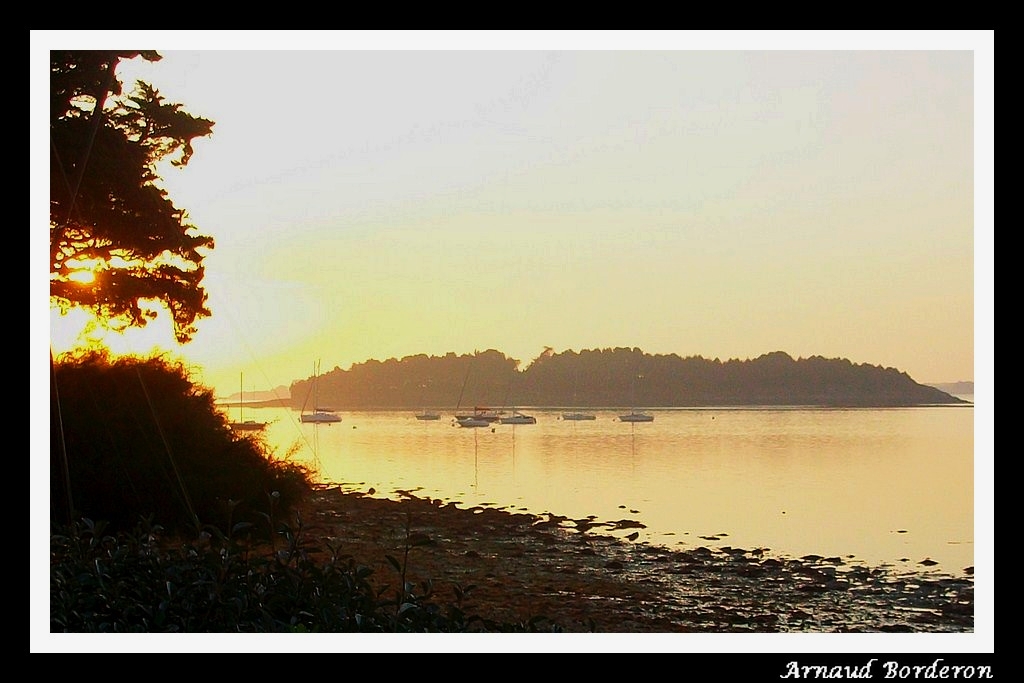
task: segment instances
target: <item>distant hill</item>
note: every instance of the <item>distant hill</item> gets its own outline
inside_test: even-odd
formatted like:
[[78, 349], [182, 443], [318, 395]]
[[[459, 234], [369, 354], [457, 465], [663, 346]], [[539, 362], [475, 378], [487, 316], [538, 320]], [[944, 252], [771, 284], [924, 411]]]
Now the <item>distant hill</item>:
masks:
[[223, 403], [232, 403], [237, 405], [240, 399], [247, 405], [265, 404], [272, 405], [290, 401], [290, 391], [288, 387], [281, 385], [269, 391], [256, 391], [236, 392], [225, 397], [218, 398], [218, 402]]
[[[422, 354], [383, 361], [373, 360], [321, 374], [317, 391], [319, 402], [340, 409], [494, 406], [603, 407], [673, 407], [765, 405], [769, 406], [800, 405], [839, 407], [887, 407], [929, 405], [955, 405], [968, 403], [937, 388], [920, 384], [900, 370], [817, 356], [795, 359], [781, 350], [750, 360], [709, 360], [698, 356], [648, 355], [636, 347], [557, 352], [549, 350], [520, 370], [520, 362], [495, 350], [459, 355], [429, 356]], [[291, 407], [302, 408], [313, 392], [312, 377], [290, 384]]]
[[927, 385], [938, 389], [941, 391], [954, 395], [973, 395], [974, 391], [974, 381], [961, 381], [950, 383], [932, 383]]

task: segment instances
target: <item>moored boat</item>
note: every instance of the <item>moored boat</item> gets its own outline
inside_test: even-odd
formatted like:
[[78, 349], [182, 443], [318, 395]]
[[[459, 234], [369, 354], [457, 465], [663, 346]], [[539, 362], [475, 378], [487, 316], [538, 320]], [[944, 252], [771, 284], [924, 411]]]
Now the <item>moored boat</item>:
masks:
[[243, 420], [245, 421], [230, 422], [230, 428], [235, 431], [261, 431], [265, 429], [268, 423], [263, 422], [258, 422], [254, 420]]
[[455, 420], [469, 419], [473, 419], [485, 421], [488, 423], [498, 422], [501, 416], [497, 411], [486, 407], [475, 407], [471, 413], [455, 413]]
[[634, 410], [627, 414], [620, 415], [618, 419], [622, 422], [650, 422], [654, 421], [654, 417], [652, 415]]
[[238, 421], [233, 421], [228, 424], [233, 431], [262, 431], [267, 427], [267, 422], [260, 422], [250, 419], [243, 419], [242, 414], [242, 408], [244, 404], [244, 388], [242, 385], [242, 374], [240, 374], [239, 412], [239, 417]]
[[[319, 360], [314, 365], [314, 371], [310, 390], [313, 394], [315, 403], [314, 409], [310, 412], [306, 412], [304, 408], [305, 402], [300, 413], [300, 422], [305, 423], [336, 423], [342, 421], [342, 417], [332, 409], [321, 406], [317, 402], [319, 398]], [[307, 393], [306, 401], [309, 397], [309, 393]]]
[[561, 413], [561, 419], [569, 421], [581, 421], [596, 420], [596, 416], [589, 413], [577, 412]]
[[302, 413], [299, 420], [303, 423], [334, 423], [342, 421], [342, 417], [332, 411], [318, 408], [310, 412]]
[[454, 423], [460, 427], [472, 428], [489, 426], [493, 423], [487, 419], [477, 418], [470, 416], [456, 416]]
[[537, 420], [534, 416], [526, 415], [516, 410], [513, 410], [512, 414], [508, 416], [501, 416], [499, 420], [501, 424], [536, 424]]

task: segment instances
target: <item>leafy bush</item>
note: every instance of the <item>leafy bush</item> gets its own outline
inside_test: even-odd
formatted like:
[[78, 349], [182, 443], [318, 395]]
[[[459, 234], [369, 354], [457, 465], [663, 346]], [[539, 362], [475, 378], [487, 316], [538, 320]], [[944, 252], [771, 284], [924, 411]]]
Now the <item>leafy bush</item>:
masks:
[[151, 518], [168, 530], [198, 529], [206, 523], [226, 527], [243, 520], [254, 525], [267, 522], [267, 496], [273, 494], [278, 512], [286, 512], [311, 489], [309, 473], [299, 464], [273, 458], [264, 443], [231, 431], [225, 415], [216, 408], [213, 391], [192, 383], [185, 368], [157, 356], [146, 358], [127, 356], [114, 360], [102, 350], [60, 356], [54, 361], [51, 384], [51, 521], [66, 525], [83, 517], [104, 521], [112, 531], [129, 530], [143, 518]]

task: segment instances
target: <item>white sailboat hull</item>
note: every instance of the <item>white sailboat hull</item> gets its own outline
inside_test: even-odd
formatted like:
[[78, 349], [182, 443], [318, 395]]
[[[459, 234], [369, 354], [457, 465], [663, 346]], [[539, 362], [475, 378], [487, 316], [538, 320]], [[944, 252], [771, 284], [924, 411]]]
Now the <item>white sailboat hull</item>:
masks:
[[[300, 423], [334, 423], [341, 422], [343, 418], [331, 410], [320, 406], [319, 399], [319, 360], [314, 365], [313, 379], [310, 389], [314, 396], [313, 406], [317, 406], [310, 412], [305, 412], [305, 408], [306, 402], [303, 403], [303, 409], [300, 415]], [[308, 401], [309, 395], [307, 394], [306, 400]]]
[[515, 411], [511, 416], [501, 417], [499, 420], [501, 424], [536, 424], [537, 421], [535, 417], [523, 414]]
[[488, 420], [477, 418], [456, 418], [456, 424], [460, 427], [472, 428], [489, 426], [493, 423]]
[[299, 420], [303, 423], [332, 423], [341, 422], [342, 418], [335, 413], [326, 411], [315, 411], [311, 413], [302, 414]]

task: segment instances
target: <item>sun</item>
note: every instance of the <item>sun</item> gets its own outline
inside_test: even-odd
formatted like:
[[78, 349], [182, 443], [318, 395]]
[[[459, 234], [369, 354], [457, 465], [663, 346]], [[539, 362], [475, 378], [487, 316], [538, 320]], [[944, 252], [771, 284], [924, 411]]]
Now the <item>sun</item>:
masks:
[[70, 259], [65, 262], [64, 266], [67, 270], [66, 279], [76, 283], [85, 285], [92, 284], [96, 281], [97, 277], [96, 273], [99, 268], [103, 267], [104, 263], [101, 259]]
[[68, 279], [79, 284], [91, 284], [95, 282], [96, 278], [94, 271], [90, 270], [77, 270], [72, 272], [68, 275]]

